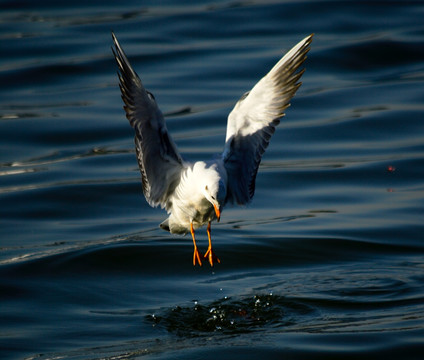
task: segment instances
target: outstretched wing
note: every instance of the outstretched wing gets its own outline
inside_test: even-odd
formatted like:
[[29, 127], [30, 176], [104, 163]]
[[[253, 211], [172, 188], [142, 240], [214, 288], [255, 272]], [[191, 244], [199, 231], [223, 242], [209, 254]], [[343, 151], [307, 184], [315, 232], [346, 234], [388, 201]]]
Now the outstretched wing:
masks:
[[284, 114], [285, 109], [290, 106], [290, 101], [301, 84], [299, 80], [305, 70], [298, 70], [305, 60], [312, 40], [313, 34], [301, 41], [294, 47], [272, 68], [270, 72], [257, 83], [251, 91], [242, 96], [228, 117], [226, 139], [223, 155], [224, 164], [228, 175], [227, 201], [245, 204], [251, 200], [254, 194], [256, 174], [263, 154], [268, 146], [271, 137]]
[[147, 201], [151, 206], [169, 207], [168, 198], [180, 181], [180, 175], [183, 168], [183, 162], [173, 141], [168, 133], [164, 118], [156, 103], [153, 95], [144, 88], [140, 79], [131, 66], [115, 35], [112, 33], [114, 45], [113, 51], [119, 70], [118, 74], [120, 83], [121, 93], [127, 118], [135, 131], [135, 145], [138, 162], [141, 174], [144, 194]]

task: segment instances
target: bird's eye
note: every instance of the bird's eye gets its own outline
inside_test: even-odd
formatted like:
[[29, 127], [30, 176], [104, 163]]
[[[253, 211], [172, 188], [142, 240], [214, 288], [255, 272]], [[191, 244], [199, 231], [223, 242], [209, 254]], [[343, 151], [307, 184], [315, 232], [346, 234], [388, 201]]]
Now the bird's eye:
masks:
[[206, 184], [205, 189], [206, 190], [208, 190], [208, 186]]

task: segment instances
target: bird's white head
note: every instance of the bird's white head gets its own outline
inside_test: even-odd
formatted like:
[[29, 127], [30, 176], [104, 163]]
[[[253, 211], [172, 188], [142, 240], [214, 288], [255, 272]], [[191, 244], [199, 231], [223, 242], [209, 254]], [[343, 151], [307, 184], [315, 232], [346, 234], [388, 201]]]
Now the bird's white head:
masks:
[[215, 212], [218, 223], [219, 222], [221, 214], [222, 207], [224, 203], [225, 199], [225, 189], [221, 180], [217, 183], [214, 183], [209, 185], [205, 185], [203, 190], [203, 194], [208, 201], [213, 205]]
[[214, 208], [217, 220], [219, 221], [221, 215], [221, 211], [226, 199], [226, 180], [220, 172], [216, 164], [209, 166], [203, 162], [199, 162], [195, 164], [193, 171], [200, 177], [197, 178], [200, 189], [204, 197], [211, 203]]

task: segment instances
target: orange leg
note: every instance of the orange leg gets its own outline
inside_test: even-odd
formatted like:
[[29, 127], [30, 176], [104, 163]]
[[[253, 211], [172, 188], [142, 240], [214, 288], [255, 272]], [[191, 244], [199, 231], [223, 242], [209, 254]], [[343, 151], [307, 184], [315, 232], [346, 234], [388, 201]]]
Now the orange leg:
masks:
[[200, 266], [202, 266], [202, 263], [200, 259], [200, 255], [198, 251], [195, 239], [195, 235], [193, 225], [194, 224], [190, 223], [190, 230], [192, 237], [194, 246], [193, 261], [193, 265], [195, 266], [197, 262]]
[[208, 222], [207, 231], [209, 243], [208, 249], [204, 256], [206, 258], [208, 258], [210, 265], [213, 266], [214, 262], [214, 261], [219, 263], [221, 262], [220, 260], [215, 254], [212, 249], [211, 236], [211, 223], [210, 221]]

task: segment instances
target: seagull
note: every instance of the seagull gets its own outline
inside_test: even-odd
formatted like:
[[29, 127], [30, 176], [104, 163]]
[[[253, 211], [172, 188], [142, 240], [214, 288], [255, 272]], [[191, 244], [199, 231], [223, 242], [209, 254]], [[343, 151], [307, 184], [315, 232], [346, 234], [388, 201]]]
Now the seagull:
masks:
[[301, 84], [300, 79], [306, 69], [300, 69], [305, 60], [314, 34], [309, 35], [292, 48], [252, 89], [240, 98], [228, 116], [225, 144], [222, 154], [216, 158], [206, 161], [189, 162], [182, 158], [167, 129], [164, 117], [152, 93], [145, 89], [139, 77], [132, 67], [114, 33], [112, 32], [113, 45], [112, 50], [117, 63], [121, 94], [127, 119], [135, 131], [135, 149], [141, 174], [143, 193], [149, 205], [153, 207], [161, 206], [170, 216], [160, 224], [161, 228], [173, 234], [185, 235], [190, 231], [194, 246], [193, 265], [202, 265], [202, 260], [196, 244], [195, 230], [207, 224], [208, 248], [202, 259], [208, 259], [211, 266], [221, 262], [212, 249], [211, 232], [211, 222], [215, 220], [219, 222], [223, 208], [227, 203], [242, 205], [249, 203], [254, 196], [256, 176], [261, 159], [277, 126]]

